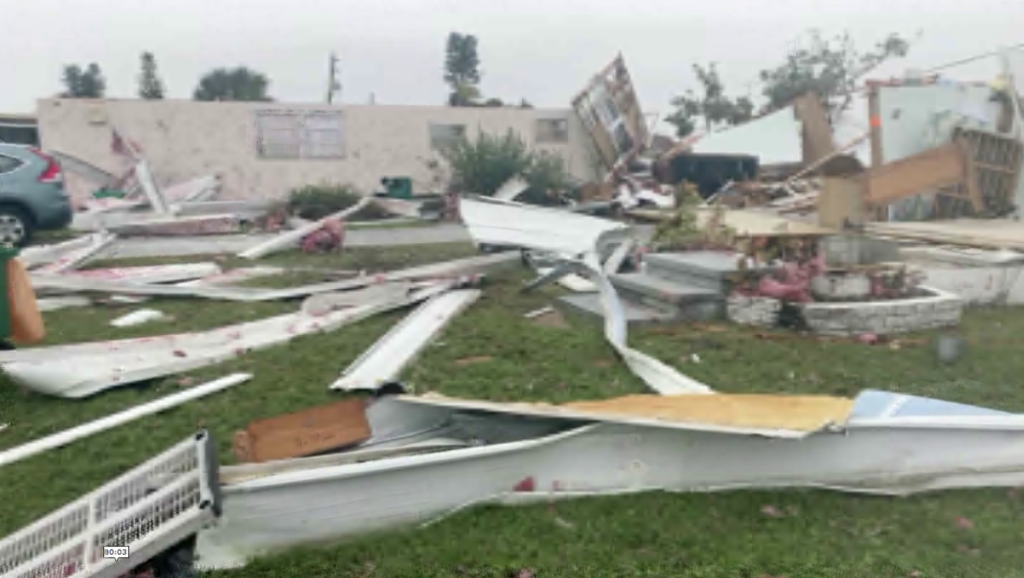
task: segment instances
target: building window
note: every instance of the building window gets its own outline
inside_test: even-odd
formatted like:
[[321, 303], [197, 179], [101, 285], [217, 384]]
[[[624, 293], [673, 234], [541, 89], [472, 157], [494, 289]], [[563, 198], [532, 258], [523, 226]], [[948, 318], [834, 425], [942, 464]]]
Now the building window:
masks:
[[464, 140], [466, 136], [466, 129], [465, 125], [451, 124], [437, 124], [431, 123], [429, 126], [429, 135], [431, 147], [437, 149], [444, 148], [452, 145], [459, 141]]
[[538, 119], [536, 122], [536, 142], [541, 143], [566, 143], [569, 139], [569, 126], [568, 119]]
[[257, 153], [260, 158], [277, 159], [328, 159], [344, 157], [344, 120], [341, 111], [285, 111], [263, 110], [256, 113], [256, 119], [258, 132]]

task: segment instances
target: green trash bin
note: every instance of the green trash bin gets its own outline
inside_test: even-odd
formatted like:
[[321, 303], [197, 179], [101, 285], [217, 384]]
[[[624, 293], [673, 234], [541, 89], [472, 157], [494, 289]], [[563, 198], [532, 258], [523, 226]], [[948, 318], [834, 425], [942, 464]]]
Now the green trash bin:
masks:
[[92, 195], [94, 199], [113, 198], [122, 199], [127, 196], [124, 190], [103, 187], [95, 191]]
[[413, 195], [412, 188], [412, 179], [407, 177], [387, 177], [380, 180], [386, 191], [386, 196], [392, 198], [410, 199]]
[[19, 252], [17, 248], [9, 245], [0, 244], [0, 290], [2, 290], [2, 299], [0, 299], [0, 340], [6, 340], [10, 337], [12, 328], [8, 286], [9, 286], [8, 269], [7, 265], [8, 261], [18, 256]]

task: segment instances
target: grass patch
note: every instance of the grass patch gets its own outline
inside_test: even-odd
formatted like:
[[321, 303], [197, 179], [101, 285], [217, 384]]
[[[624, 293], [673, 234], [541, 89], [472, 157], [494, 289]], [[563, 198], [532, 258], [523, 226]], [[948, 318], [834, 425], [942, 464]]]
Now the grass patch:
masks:
[[[795, 578], [1019, 576], [1024, 565], [1024, 503], [1006, 490], [935, 492], [903, 499], [869, 497], [819, 491], [746, 491], [709, 494], [651, 494], [563, 502], [553, 506], [475, 508], [423, 530], [400, 531], [327, 546], [303, 548], [261, 559], [230, 576], [317, 577], [514, 576], [532, 568], [538, 577], [597, 576], [787, 577]], [[762, 340], [753, 331], [729, 325], [656, 327], [632, 332], [630, 343], [724, 392], [780, 392], [852, 395], [865, 388], [884, 389], [1024, 412], [1024, 395], [1015, 378], [1024, 372], [1024, 356], [1016, 354], [1024, 327], [1024, 309], [1004, 308], [969, 311], [960, 332], [969, 340], [965, 357], [951, 366], [937, 363], [932, 346], [908, 343], [900, 349], [807, 339]], [[236, 371], [254, 372], [253, 381], [156, 416], [0, 469], [0, 535], [5, 535], [90, 490], [205, 425], [219, 439], [222, 461], [231, 464], [230, 435], [252, 420], [336, 400], [327, 387], [350, 362], [406, 313], [395, 311], [325, 335], [306, 337], [192, 374], [200, 381]], [[403, 376], [418, 391], [497, 400], [548, 400], [593, 399], [646, 391], [604, 342], [599, 325], [570, 317], [570, 328], [543, 327], [521, 314], [549, 304], [560, 290], [551, 286], [528, 296], [517, 291], [529, 272], [511, 271], [491, 278], [482, 298], [458, 318]], [[106, 323], [132, 308], [80, 308], [48, 313], [49, 344], [209, 328], [295, 310], [297, 303], [238, 303], [162, 299], [147, 304], [175, 316], [175, 321], [119, 330]], [[0, 447], [7, 448], [179, 390], [179, 375], [143, 386], [116, 389], [82, 400], [62, 400], [24, 393], [0, 376], [0, 422], [12, 423], [0, 436]], [[468, 244], [348, 250], [339, 256], [275, 255], [258, 264], [344, 269], [384, 270], [472, 254]], [[779, 517], [762, 514], [765, 505], [785, 514]], [[956, 523], [962, 516], [974, 524], [969, 530]], [[226, 259], [228, 267], [253, 262]], [[149, 260], [117, 261], [121, 264], [153, 263]], [[191, 257], [161, 262], [201, 260]]]

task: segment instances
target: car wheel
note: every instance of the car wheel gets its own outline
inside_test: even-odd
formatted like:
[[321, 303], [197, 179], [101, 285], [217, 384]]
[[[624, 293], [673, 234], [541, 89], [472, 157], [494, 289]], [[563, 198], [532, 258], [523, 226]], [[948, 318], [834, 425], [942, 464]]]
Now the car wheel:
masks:
[[30, 219], [23, 210], [10, 206], [0, 206], [0, 243], [13, 245], [17, 247], [23, 247], [31, 240], [33, 229], [32, 223]]

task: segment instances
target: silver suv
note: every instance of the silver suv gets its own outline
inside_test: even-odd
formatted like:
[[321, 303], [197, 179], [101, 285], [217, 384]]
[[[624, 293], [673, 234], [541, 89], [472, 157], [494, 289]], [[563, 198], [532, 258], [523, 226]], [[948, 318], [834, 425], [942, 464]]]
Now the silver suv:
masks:
[[0, 242], [20, 246], [27, 244], [36, 230], [65, 229], [71, 222], [73, 213], [70, 201], [64, 189], [62, 169], [55, 159], [39, 150], [30, 146], [0, 143]]

